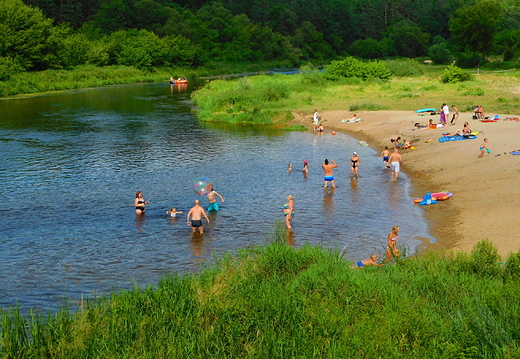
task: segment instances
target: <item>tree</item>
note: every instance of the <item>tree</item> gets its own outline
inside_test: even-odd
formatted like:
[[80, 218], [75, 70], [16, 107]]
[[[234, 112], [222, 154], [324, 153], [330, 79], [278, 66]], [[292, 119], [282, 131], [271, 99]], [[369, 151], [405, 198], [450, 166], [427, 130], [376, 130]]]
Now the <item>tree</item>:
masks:
[[49, 53], [53, 50], [49, 41], [53, 33], [52, 20], [45, 17], [39, 9], [27, 6], [20, 0], [2, 0], [0, 3], [0, 32], [2, 35], [0, 38], [0, 57], [11, 59], [2, 61], [5, 64], [14, 63], [18, 69], [44, 69], [49, 59]]
[[409, 20], [403, 20], [391, 26], [387, 30], [390, 39], [394, 40], [398, 55], [406, 57], [414, 57], [421, 56], [426, 54], [425, 47], [430, 39], [430, 34], [424, 32], [413, 22]]
[[450, 28], [454, 42], [462, 48], [481, 53], [484, 56], [492, 48], [494, 36], [498, 29], [503, 18], [503, 13], [499, 3], [483, 0], [472, 6], [466, 6], [459, 8], [449, 20]]

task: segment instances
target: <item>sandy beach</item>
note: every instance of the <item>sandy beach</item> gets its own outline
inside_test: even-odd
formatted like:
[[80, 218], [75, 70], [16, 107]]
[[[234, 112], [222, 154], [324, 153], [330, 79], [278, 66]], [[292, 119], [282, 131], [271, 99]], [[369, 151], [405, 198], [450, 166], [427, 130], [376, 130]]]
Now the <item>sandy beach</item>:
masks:
[[[520, 247], [520, 232], [517, 220], [520, 197], [520, 155], [513, 155], [509, 152], [520, 150], [520, 121], [502, 120], [508, 117], [520, 117], [516, 115], [500, 115], [501, 120], [493, 123], [485, 123], [472, 119], [473, 113], [460, 113], [457, 125], [434, 129], [418, 129], [414, 127], [415, 122], [427, 123], [430, 118], [439, 124], [439, 115], [429, 116], [420, 116], [413, 111], [396, 111], [356, 112], [361, 121], [353, 123], [341, 122], [354, 116], [351, 111], [324, 111], [319, 113], [327, 135], [334, 131], [344, 132], [361, 141], [365, 141], [379, 153], [387, 146], [393, 149], [390, 139], [398, 136], [409, 141], [415, 150], [400, 150], [403, 160], [402, 169], [412, 180], [414, 191], [413, 196], [419, 198], [424, 196], [426, 192], [436, 192], [445, 191], [453, 193], [453, 198], [430, 206], [424, 206], [431, 233], [438, 240], [429, 247], [436, 249], [440, 248], [470, 251], [477, 242], [483, 239], [488, 239], [494, 242], [503, 258], [510, 252], [517, 252]], [[476, 139], [442, 142], [437, 141], [446, 132], [453, 132], [462, 127], [465, 121], [469, 122], [471, 130], [480, 132]], [[312, 127], [312, 113], [305, 113], [294, 111], [294, 123]], [[489, 139], [487, 147], [492, 151], [479, 159], [480, 148], [485, 137]], [[491, 119], [496, 114], [490, 114]]]

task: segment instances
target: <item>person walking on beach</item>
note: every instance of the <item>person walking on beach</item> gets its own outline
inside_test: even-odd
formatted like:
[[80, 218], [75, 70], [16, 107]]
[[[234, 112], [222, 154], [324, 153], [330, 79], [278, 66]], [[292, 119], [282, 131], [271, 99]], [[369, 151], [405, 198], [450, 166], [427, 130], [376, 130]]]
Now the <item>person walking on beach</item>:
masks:
[[459, 111], [457, 106], [456, 105], [452, 105], [452, 107], [454, 111], [453, 116], [450, 122], [452, 125], [456, 125], [459, 115]]
[[487, 148], [488, 139], [486, 138], [484, 138], [483, 142], [480, 148], [480, 151], [479, 158], [483, 157], [486, 152], [490, 153], [489, 152], [491, 151]]
[[398, 249], [397, 244], [399, 230], [399, 226], [395, 225], [392, 228], [391, 232], [388, 234], [387, 241], [386, 257], [385, 262], [389, 263], [392, 257], [397, 258], [399, 257], [400, 253]]
[[358, 156], [357, 157], [357, 152], [353, 152], [353, 155], [350, 160], [351, 162], [351, 170], [350, 177], [357, 176], [355, 177], [359, 177], [359, 173], [358, 173], [360, 162], [360, 160]]
[[334, 162], [336, 161], [332, 160], [330, 165], [328, 159], [325, 159], [323, 165], [322, 163], [322, 167], [324, 171], [324, 188], [327, 188], [330, 181], [332, 188], [336, 188], [334, 180], [333, 172], [333, 168], [337, 168], [339, 166]]
[[192, 227], [192, 233], [195, 233], [197, 229], [201, 235], [204, 231], [202, 220], [202, 216], [207, 220], [208, 224], [210, 221], [204, 209], [200, 204], [200, 200], [195, 200], [194, 205], [188, 213], [187, 218], [187, 225]]
[[384, 165], [385, 163], [386, 168], [390, 168], [389, 164], [389, 160], [390, 152], [388, 149], [388, 146], [385, 146], [385, 149], [381, 152], [381, 156], [383, 159]]
[[220, 198], [222, 202], [225, 202], [224, 198], [217, 192], [215, 190], [213, 186], [211, 184], [211, 190], [207, 195], [208, 201], [209, 199], [208, 211], [218, 211], [219, 209], [216, 197], [215, 196], [221, 197]]
[[284, 207], [283, 212], [285, 217], [285, 221], [287, 229], [292, 229], [292, 227], [291, 223], [294, 216], [294, 196], [291, 194], [287, 196], [287, 203], [284, 204], [283, 209]]
[[319, 124], [319, 114], [317, 109], [316, 108], [313, 115], [314, 131], [317, 131]]
[[392, 179], [393, 181], [397, 181], [400, 169], [400, 165], [402, 164], [402, 158], [397, 148], [396, 148], [392, 154], [390, 154], [389, 158], [390, 166], [392, 173]]

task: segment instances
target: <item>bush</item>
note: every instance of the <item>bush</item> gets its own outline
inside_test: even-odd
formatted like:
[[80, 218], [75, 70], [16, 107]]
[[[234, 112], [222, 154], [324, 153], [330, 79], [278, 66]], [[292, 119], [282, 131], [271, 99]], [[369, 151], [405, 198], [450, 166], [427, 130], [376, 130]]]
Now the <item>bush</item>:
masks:
[[463, 70], [455, 65], [451, 64], [445, 70], [441, 77], [441, 82], [444, 83], [454, 83], [468, 81], [473, 79], [473, 75], [472, 75], [468, 72]]
[[513, 280], [518, 281], [519, 278], [520, 280], [520, 252], [516, 252], [518, 253], [510, 253], [508, 256], [507, 261], [504, 272], [504, 278], [507, 280]]
[[300, 67], [301, 79], [301, 83], [304, 85], [319, 85], [324, 83], [325, 82], [325, 78], [324, 78], [322, 73], [310, 63], [307, 64]]
[[460, 53], [456, 55], [456, 64], [462, 68], [474, 68], [478, 66], [481, 62], [483, 58], [480, 54], [478, 54], [470, 52], [463, 52], [465, 53]]
[[501, 258], [495, 245], [491, 241], [487, 240], [482, 240], [475, 245], [471, 253], [472, 267], [474, 273], [479, 275], [483, 277], [496, 277], [499, 273], [499, 268], [498, 264]]
[[431, 46], [428, 52], [429, 55], [431, 59], [434, 63], [441, 64], [445, 64], [450, 62], [451, 60], [451, 54], [449, 50], [447, 49], [446, 44], [445, 42]]
[[324, 68], [325, 76], [333, 79], [339, 77], [351, 78], [355, 77], [363, 79], [376, 78], [385, 80], [390, 79], [391, 73], [382, 61], [362, 62], [352, 57], [348, 57], [343, 60], [333, 61], [329, 65]]

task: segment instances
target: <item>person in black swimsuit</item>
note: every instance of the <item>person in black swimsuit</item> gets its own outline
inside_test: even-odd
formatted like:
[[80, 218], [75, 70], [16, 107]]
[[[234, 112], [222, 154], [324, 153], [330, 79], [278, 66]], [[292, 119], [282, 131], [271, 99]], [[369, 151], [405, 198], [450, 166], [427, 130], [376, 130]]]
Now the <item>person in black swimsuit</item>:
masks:
[[358, 156], [357, 157], [357, 152], [353, 152], [353, 156], [351, 158], [351, 172], [350, 177], [353, 177], [354, 175], [357, 177], [359, 176], [358, 171], [360, 163], [360, 160]]
[[138, 191], [137, 193], [136, 191], [136, 197], [134, 201], [135, 209], [137, 215], [139, 215], [144, 214], [146, 204], [150, 202], [151, 201], [145, 201], [142, 195], [142, 192]]

